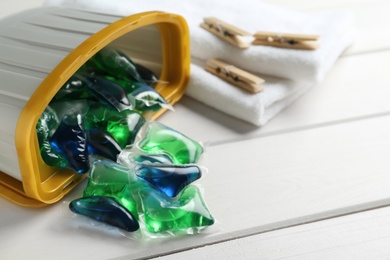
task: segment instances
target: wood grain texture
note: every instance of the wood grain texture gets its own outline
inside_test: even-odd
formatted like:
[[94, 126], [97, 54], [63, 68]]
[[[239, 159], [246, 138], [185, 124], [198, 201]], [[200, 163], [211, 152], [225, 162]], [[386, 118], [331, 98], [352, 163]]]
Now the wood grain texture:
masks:
[[166, 113], [158, 120], [198, 140], [212, 144], [222, 143], [233, 140], [246, 139], [299, 129], [316, 127], [385, 114], [390, 112], [390, 77], [387, 76], [390, 65], [390, 51], [385, 51], [378, 53], [372, 53], [340, 58], [322, 83], [315, 86], [307, 93], [279, 114], [264, 127], [259, 128], [211, 109], [189, 98], [185, 98], [175, 106], [176, 111], [172, 113]]
[[[68, 211], [66, 203], [82, 194], [83, 184], [67, 196], [62, 203], [38, 210], [22, 208], [0, 198], [0, 253], [2, 259], [127, 259], [153, 257], [169, 254], [165, 259], [321, 259], [389, 259], [390, 232], [389, 223], [390, 207], [363, 212], [368, 209], [390, 205], [390, 198], [388, 157], [390, 153], [390, 79], [388, 72], [390, 57], [390, 38], [384, 34], [390, 21], [386, 11], [390, 8], [390, 1], [346, 0], [334, 0], [305, 2], [298, 0], [272, 0], [268, 2], [304, 11], [347, 9], [355, 13], [360, 33], [357, 41], [336, 64], [324, 81], [280, 114], [265, 127], [257, 128], [208, 108], [186, 97], [176, 107], [176, 112], [165, 114], [160, 121], [194, 138], [205, 142], [207, 150], [202, 163], [209, 171], [199, 182], [204, 189], [205, 200], [218, 222], [214, 227], [199, 235], [167, 239], [158, 239], [147, 241], [128, 239], [107, 226], [95, 225], [83, 218], [75, 217]], [[11, 2], [1, 3], [0, 16], [41, 4], [41, 0], [16, 0]], [[340, 215], [346, 216], [328, 219]]]
[[[390, 116], [289, 133], [215, 146], [208, 149], [202, 164], [210, 170], [200, 182], [205, 191], [205, 200], [219, 223], [202, 235], [143, 242], [131, 240], [123, 237], [114, 230], [100, 226], [96, 227], [84, 219], [74, 218], [68, 215], [66, 206], [59, 204], [41, 211], [33, 211], [1, 202], [7, 213], [0, 216], [0, 222], [3, 226], [1, 250], [2, 254], [11, 258], [27, 258], [31, 251], [45, 252], [45, 257], [69, 256], [68, 248], [84, 248], [73, 254], [81, 258], [95, 259], [125, 256], [129, 258], [147, 257], [170, 253], [304, 223], [390, 204], [389, 175], [387, 169], [387, 156], [390, 152]], [[75, 191], [66, 198], [67, 202], [81, 194], [81, 190]], [[12, 234], [18, 230], [24, 232], [22, 236]], [[26, 250], [18, 250], [21, 244], [25, 246]]]
[[222, 259], [265, 259], [272, 260], [281, 259], [315, 259], [319, 260], [326, 259], [341, 259], [345, 260], [366, 259], [389, 259], [390, 253], [390, 227], [389, 223], [390, 215], [390, 208], [388, 207], [360, 213], [308, 224], [257, 235], [191, 250], [158, 258], [162, 260], [169, 259], [173, 260], [178, 259]]

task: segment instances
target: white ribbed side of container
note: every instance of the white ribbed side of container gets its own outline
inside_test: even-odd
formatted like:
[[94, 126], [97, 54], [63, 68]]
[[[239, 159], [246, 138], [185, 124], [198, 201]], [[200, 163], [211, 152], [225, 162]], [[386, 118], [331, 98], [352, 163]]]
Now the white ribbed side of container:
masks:
[[15, 143], [15, 130], [20, 113], [32, 94], [51, 71], [75, 48], [93, 34], [120, 18], [119, 17], [61, 8], [46, 7], [31, 10], [0, 20], [0, 141], [0, 171], [1, 171], [21, 181], [21, 177]]

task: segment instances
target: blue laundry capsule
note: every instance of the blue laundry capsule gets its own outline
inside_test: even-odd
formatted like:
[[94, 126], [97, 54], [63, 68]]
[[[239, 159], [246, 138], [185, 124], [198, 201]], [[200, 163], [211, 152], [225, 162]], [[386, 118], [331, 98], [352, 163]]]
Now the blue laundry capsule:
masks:
[[94, 128], [87, 131], [88, 149], [89, 153], [93, 155], [100, 156], [113, 161], [116, 161], [118, 155], [122, 150], [120, 146], [110, 134], [105, 131], [101, 129]]
[[62, 155], [69, 163], [72, 168], [78, 173], [86, 173], [89, 169], [89, 163], [85, 132], [84, 129], [81, 112], [78, 110], [69, 109], [66, 113], [57, 129], [53, 135], [50, 139], [50, 143], [52, 147]]
[[188, 185], [201, 177], [201, 171], [199, 167], [195, 165], [174, 165], [152, 164], [140, 163], [137, 167], [135, 171], [137, 176], [141, 179], [147, 182], [170, 198], [174, 198]]
[[138, 154], [140, 155], [135, 155], [131, 157], [135, 160], [134, 161], [142, 163], [145, 162], [155, 163], [166, 164], [173, 164], [173, 162], [170, 158], [170, 157], [164, 154], [150, 155]]
[[36, 129], [38, 140], [40, 146], [40, 150], [41, 156], [43, 160], [47, 165], [52, 166], [66, 167], [68, 164], [67, 160], [51, 146], [49, 140], [52, 135], [55, 131], [59, 124], [59, 121], [57, 115], [53, 109], [49, 105], [41, 115], [36, 125]]
[[151, 87], [146, 84], [138, 82], [131, 82], [133, 83], [129, 83], [131, 90], [128, 94], [135, 98], [136, 102], [136, 109], [143, 112], [146, 111], [156, 111], [163, 107], [164, 108], [171, 108], [167, 101], [155, 90]]
[[149, 69], [142, 65], [137, 63], [133, 64], [135, 65], [137, 71], [143, 80], [149, 85], [153, 87], [158, 81], [158, 79], [156, 75]]
[[[161, 108], [172, 108], [164, 98], [153, 88], [147, 84], [126, 79], [117, 78], [98, 68], [84, 68], [80, 73], [80, 75], [84, 75], [90, 82], [89, 86], [96, 94], [95, 96], [101, 100], [113, 100], [109, 103], [121, 111], [125, 109], [133, 109], [140, 112], [155, 111], [159, 110]], [[123, 92], [123, 90], [126, 94], [131, 107], [128, 108], [127, 102]]]
[[128, 110], [133, 110], [135, 105], [135, 99], [131, 97], [129, 98], [127, 94], [123, 88], [119, 85], [111, 81], [101, 77], [95, 76], [93, 77], [83, 76], [84, 81], [88, 87], [92, 92], [97, 99], [103, 102], [111, 105], [119, 111]]
[[131, 232], [135, 231], [139, 229], [139, 224], [130, 211], [129, 211], [117, 202], [114, 198], [110, 197], [100, 196], [91, 196], [87, 197], [83, 197], [72, 201], [69, 205], [70, 210], [75, 213], [88, 217], [97, 221], [105, 223], [125, 230]]

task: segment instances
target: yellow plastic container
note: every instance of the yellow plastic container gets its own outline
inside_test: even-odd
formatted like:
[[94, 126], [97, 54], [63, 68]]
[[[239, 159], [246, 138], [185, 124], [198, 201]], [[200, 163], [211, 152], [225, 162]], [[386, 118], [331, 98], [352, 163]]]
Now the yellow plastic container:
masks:
[[[161, 81], [169, 82], [155, 87], [169, 103], [173, 104], [180, 99], [184, 92], [189, 76], [190, 55], [189, 50], [189, 34], [187, 24], [181, 16], [162, 12], [151, 12], [141, 13], [124, 18], [115, 16], [78, 10], [53, 7], [43, 7], [18, 14], [0, 21], [0, 119], [1, 123], [0, 130], [0, 195], [20, 205], [32, 207], [38, 207], [56, 202], [79, 183], [84, 177], [69, 170], [46, 166], [40, 155], [36, 129], [38, 119], [56, 93], [71, 76], [91, 57], [102, 48], [109, 45], [121, 50], [138, 63], [143, 64], [159, 73]], [[161, 110], [153, 118], [165, 111]]]

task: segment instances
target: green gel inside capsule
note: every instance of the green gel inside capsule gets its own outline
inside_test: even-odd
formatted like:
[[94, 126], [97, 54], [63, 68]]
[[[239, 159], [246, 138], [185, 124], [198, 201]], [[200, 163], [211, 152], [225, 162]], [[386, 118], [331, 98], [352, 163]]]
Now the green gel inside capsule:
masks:
[[203, 147], [199, 143], [180, 133], [176, 131], [169, 127], [157, 122], [151, 122], [147, 127], [146, 133], [143, 139], [138, 144], [139, 148], [144, 152], [148, 154], [164, 154], [168, 156], [175, 164], [189, 164], [196, 163], [199, 159], [203, 151]]
[[214, 219], [207, 208], [197, 187], [195, 186], [189, 186], [181, 192], [178, 199], [173, 201], [160, 194], [151, 188], [143, 189], [139, 191], [142, 200], [144, 211], [145, 224], [148, 231], [155, 233], [169, 231], [175, 232], [192, 228], [194, 229], [201, 228], [214, 224]]
[[89, 102], [89, 109], [85, 116], [85, 127], [87, 130], [95, 128], [99, 128], [104, 130], [110, 134], [114, 138], [121, 148], [124, 148], [128, 145], [132, 144], [139, 130], [145, 122], [145, 120], [142, 115], [134, 111], [126, 110], [120, 112], [112, 107], [98, 103], [93, 102]]
[[[97, 161], [92, 164], [89, 179], [82, 198], [73, 202], [73, 209], [79, 213], [130, 231], [135, 230], [134, 221], [127, 215], [126, 211], [136, 219], [142, 218], [147, 229], [151, 232], [181, 232], [189, 229], [199, 230], [214, 223], [214, 219], [210, 214], [197, 187], [188, 185], [200, 177], [200, 170], [192, 164], [198, 161], [203, 151], [203, 147], [199, 143], [160, 123], [154, 122], [148, 124], [144, 135], [135, 147], [137, 151], [133, 156], [126, 156], [132, 163], [125, 163], [128, 167], [109, 161]], [[82, 136], [80, 130], [85, 130], [87, 143], [82, 145], [94, 156], [102, 156], [112, 160], [125, 147], [134, 143], [137, 134], [146, 122], [141, 113], [145, 115], [150, 111], [155, 111], [169, 106], [162, 96], [148, 85], [156, 83], [158, 78], [143, 67], [136, 64], [128, 57], [120, 51], [106, 47], [93, 56], [75, 75], [70, 78], [58, 92], [37, 123], [37, 131], [42, 157], [48, 165], [64, 167], [72, 166], [69, 160], [64, 159], [50, 144], [49, 140], [53, 136], [57, 137], [54, 143], [58, 145], [70, 138], [61, 139], [61, 133], [55, 133], [69, 108], [79, 111], [83, 122], [75, 126], [80, 135], [67, 134], [74, 139]], [[81, 147], [75, 146], [72, 152], [77, 151]], [[83, 79], [88, 74], [88, 82]], [[60, 131], [65, 132], [66, 128], [62, 127]], [[111, 213], [105, 214], [107, 208]], [[82, 154], [86, 159], [88, 154]], [[118, 86], [114, 88], [108, 86]]]
[[125, 230], [131, 232], [135, 231], [139, 229], [139, 225], [138, 221], [134, 218], [133, 214], [126, 209], [113, 198], [112, 197], [98, 196], [92, 196], [90, 197], [85, 197], [77, 199], [71, 202], [69, 206], [70, 210], [78, 214], [83, 215], [92, 219], [109, 224], [111, 225]]
[[113, 76], [109, 75], [103, 71], [98, 69], [90, 69], [82, 73], [84, 73], [90, 77], [102, 80], [106, 80], [110, 82], [115, 85], [120, 86], [127, 94], [127, 98], [132, 104], [135, 103], [134, 108], [135, 111], [140, 112], [157, 111], [162, 108], [173, 109], [164, 98], [154, 89], [150, 86], [144, 83], [130, 80], [126, 80], [117, 78]]
[[103, 70], [108, 74], [121, 79], [130, 80], [138, 82], [144, 82], [141, 76], [138, 72], [136, 66], [132, 60], [122, 52], [118, 50], [109, 47], [105, 47], [95, 54], [92, 58], [88, 60], [80, 70], [82, 72], [97, 68]]
[[59, 121], [57, 117], [55, 112], [49, 107], [47, 107], [39, 119], [36, 128], [36, 130], [40, 147], [40, 153], [43, 160], [46, 164], [50, 166], [67, 167], [68, 163], [66, 159], [57, 151], [51, 146], [50, 142], [50, 138], [54, 133], [59, 124]]
[[91, 167], [89, 180], [86, 188], [85, 188], [83, 196], [106, 196], [115, 198], [118, 202], [133, 214], [138, 220], [138, 213], [142, 211], [141, 203], [137, 192], [142, 188], [148, 187], [148, 185], [142, 181], [138, 179], [134, 172], [130, 169], [126, 167], [113, 162], [108, 161], [98, 160], [93, 163]]

